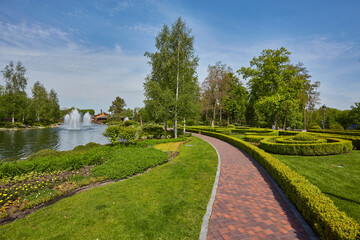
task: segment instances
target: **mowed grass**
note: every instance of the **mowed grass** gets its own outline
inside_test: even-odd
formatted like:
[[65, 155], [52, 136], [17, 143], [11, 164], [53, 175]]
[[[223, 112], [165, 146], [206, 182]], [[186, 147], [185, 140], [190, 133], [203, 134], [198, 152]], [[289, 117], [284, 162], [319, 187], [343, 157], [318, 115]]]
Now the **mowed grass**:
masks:
[[163, 165], [159, 166], [144, 174], [119, 182], [92, 189], [62, 200], [51, 206], [42, 209], [24, 218], [0, 227], [0, 239], [123, 239], [198, 239], [202, 221], [215, 179], [217, 164], [217, 156], [215, 151], [207, 142], [193, 136], [190, 146], [181, 146], [178, 157]]
[[162, 151], [167, 152], [173, 152], [177, 150], [181, 144], [185, 143], [183, 142], [168, 142], [170, 143], [165, 143], [154, 145], [154, 149], [155, 148]]
[[331, 198], [339, 209], [347, 213], [347, 215], [355, 219], [360, 224], [360, 151], [352, 151], [351, 153], [347, 154], [324, 156], [319, 156], [307, 157], [303, 156], [273, 155], [274, 156], [297, 172], [305, 176], [308, 180], [321, 189], [321, 191]]
[[244, 139], [246, 135], [242, 134], [237, 134], [235, 135], [229, 135], [232, 137], [239, 138], [237, 139], [243, 140]]

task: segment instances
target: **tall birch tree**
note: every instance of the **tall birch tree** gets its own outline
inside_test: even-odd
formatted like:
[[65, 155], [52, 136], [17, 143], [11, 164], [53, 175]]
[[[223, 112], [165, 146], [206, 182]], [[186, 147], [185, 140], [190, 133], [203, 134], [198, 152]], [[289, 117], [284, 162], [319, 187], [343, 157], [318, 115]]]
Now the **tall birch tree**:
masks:
[[193, 102], [197, 102], [199, 94], [198, 80], [196, 74], [196, 68], [198, 64], [198, 59], [194, 52], [194, 38], [191, 34], [191, 30], [187, 27], [185, 22], [180, 17], [170, 28], [165, 24], [162, 30], [156, 38], [156, 42], [155, 46], [157, 50], [155, 53], [146, 52], [145, 54], [149, 59], [149, 63], [152, 67], [151, 73], [146, 77], [144, 85], [145, 97], [145, 107], [148, 111], [154, 120], [161, 121], [172, 120], [174, 123], [174, 133], [176, 139], [178, 134], [177, 129], [177, 123], [179, 119], [184, 120], [193, 113], [192, 109], [197, 105]]

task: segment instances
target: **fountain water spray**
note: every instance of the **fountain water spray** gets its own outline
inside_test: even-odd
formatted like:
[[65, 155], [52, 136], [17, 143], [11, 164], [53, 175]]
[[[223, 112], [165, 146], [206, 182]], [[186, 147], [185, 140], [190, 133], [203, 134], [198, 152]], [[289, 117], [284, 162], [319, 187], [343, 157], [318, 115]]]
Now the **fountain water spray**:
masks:
[[[71, 112], [64, 117], [64, 126], [68, 129], [79, 129], [83, 126], [90, 126], [91, 124], [91, 116], [88, 112], [84, 115], [83, 119], [80, 118], [82, 118], [80, 113], [77, 109], [73, 109]], [[82, 119], [82, 123], [81, 125], [81, 121]]]

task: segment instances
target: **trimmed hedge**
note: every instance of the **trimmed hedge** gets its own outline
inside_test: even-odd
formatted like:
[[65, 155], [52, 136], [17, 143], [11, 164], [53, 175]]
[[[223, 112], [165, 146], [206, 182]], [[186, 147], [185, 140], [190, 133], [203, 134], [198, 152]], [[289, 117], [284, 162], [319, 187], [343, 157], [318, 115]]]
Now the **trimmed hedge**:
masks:
[[329, 138], [334, 138], [348, 140], [352, 141], [353, 146], [357, 149], [360, 150], [360, 137], [356, 136], [340, 135], [335, 134], [331, 134], [323, 133], [324, 134], [318, 133], [309, 133], [318, 136], [316, 137]]
[[266, 136], [250, 135], [246, 135], [248, 136], [244, 137], [244, 141], [254, 143], [260, 143], [260, 141], [268, 137], [269, 137], [271, 136]]
[[360, 227], [357, 222], [338, 209], [330, 198], [321, 192], [321, 190], [312, 184], [304, 177], [290, 169], [290, 168], [271, 155], [251, 144], [233, 137], [217, 133], [205, 131], [199, 131], [189, 128], [188, 131], [200, 132], [202, 134], [218, 138], [244, 150], [264, 167], [279, 185], [285, 193], [288, 198], [293, 202], [302, 215], [322, 239], [360, 239]]
[[294, 136], [300, 133], [302, 132], [291, 131], [281, 130], [279, 130], [279, 131], [279, 136]]
[[355, 136], [360, 136], [360, 131], [358, 130], [321, 130], [309, 129], [309, 132], [321, 133], [336, 134], [342, 135]]
[[266, 136], [279, 136], [279, 132], [277, 131], [249, 131], [244, 134], [246, 135], [251, 135]]
[[276, 139], [276, 143], [291, 144], [311, 144], [322, 143], [326, 143], [327, 141], [327, 140], [323, 138], [317, 139], [310, 141], [303, 141], [295, 140], [291, 137], [280, 137]]
[[334, 155], [339, 154], [346, 153], [351, 151], [353, 147], [351, 142], [347, 140], [337, 139], [333, 138], [329, 138], [327, 143], [315, 143], [311, 144], [303, 143], [296, 144], [282, 143], [277, 143], [277, 138], [268, 138], [260, 141], [260, 148], [268, 152], [277, 154], [290, 155], [313, 156]]

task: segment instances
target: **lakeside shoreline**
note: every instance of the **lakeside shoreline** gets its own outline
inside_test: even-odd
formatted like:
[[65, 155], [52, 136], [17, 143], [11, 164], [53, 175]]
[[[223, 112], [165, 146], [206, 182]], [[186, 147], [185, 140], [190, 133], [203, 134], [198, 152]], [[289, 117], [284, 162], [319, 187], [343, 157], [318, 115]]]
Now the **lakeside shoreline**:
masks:
[[33, 126], [29, 127], [17, 128], [0, 128], [0, 131], [19, 131], [23, 130], [36, 129], [42, 129], [51, 128], [55, 128], [61, 126], [58, 124], [51, 124], [53, 125], [45, 126]]

